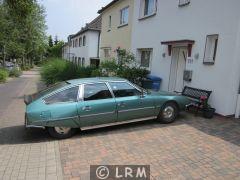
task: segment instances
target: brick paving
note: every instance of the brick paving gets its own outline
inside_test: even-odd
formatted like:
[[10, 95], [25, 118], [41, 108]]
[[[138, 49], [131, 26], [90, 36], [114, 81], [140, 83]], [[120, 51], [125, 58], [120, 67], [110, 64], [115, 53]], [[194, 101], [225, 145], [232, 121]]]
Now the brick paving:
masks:
[[20, 78], [12, 80], [6, 84], [0, 84], [0, 180], [11, 179], [74, 179], [89, 180], [89, 165], [108, 164], [120, 165], [127, 164], [144, 164], [151, 165], [151, 179], [225, 179], [229, 180], [236, 179], [240, 179], [240, 120], [236, 120], [217, 117], [211, 120], [193, 116], [184, 112], [175, 123], [168, 125], [161, 124], [155, 121], [144, 122], [86, 131], [78, 133], [75, 137], [65, 140], [57, 141], [50, 138], [46, 131], [37, 129], [27, 130], [24, 129], [24, 111], [25, 106], [22, 99], [23, 94], [34, 92], [39, 88], [39, 77], [37, 71], [31, 71], [25, 74]]
[[151, 165], [151, 179], [240, 179], [240, 120], [235, 120], [222, 118], [208, 119], [197, 117], [183, 113], [176, 123], [169, 125], [164, 125], [154, 121], [101, 129], [82, 132], [72, 139], [64, 140], [60, 142], [61, 161], [65, 179], [89, 179], [89, 165], [108, 164], [118, 165], [121, 164], [144, 164]]

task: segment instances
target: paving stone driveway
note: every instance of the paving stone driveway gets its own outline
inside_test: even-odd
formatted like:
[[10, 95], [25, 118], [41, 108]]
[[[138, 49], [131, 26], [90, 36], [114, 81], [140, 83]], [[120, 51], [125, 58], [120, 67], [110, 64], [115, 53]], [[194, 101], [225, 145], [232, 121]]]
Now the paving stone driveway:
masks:
[[60, 142], [60, 146], [61, 160], [65, 178], [89, 179], [89, 165], [100, 164], [144, 164], [151, 165], [151, 175], [153, 179], [240, 179], [240, 121], [221, 118], [217, 118], [209, 120], [184, 114], [176, 122], [170, 125], [164, 125], [154, 121], [121, 126], [112, 128], [107, 128], [85, 132], [71, 139], [65, 140]]
[[[78, 179], [85, 180], [89, 179], [89, 166], [97, 164], [113, 164], [117, 165], [128, 164], [144, 164], [151, 165], [151, 179], [240, 179], [240, 120], [227, 119], [218, 117], [210, 120], [183, 113], [180, 117], [177, 122], [169, 125], [164, 125], [154, 121], [145, 122], [80, 132], [74, 137], [70, 139], [58, 141], [51, 139], [45, 131], [41, 130], [32, 130], [26, 131], [23, 126], [24, 118], [24, 105], [22, 101], [22, 95], [27, 92], [31, 92], [37, 89], [38, 84], [38, 80], [34, 74], [30, 72], [21, 78], [12, 81], [7, 85], [0, 85], [0, 175], [0, 179]], [[4, 91], [9, 92], [3, 96]], [[4, 105], [2, 101], [7, 101]]]

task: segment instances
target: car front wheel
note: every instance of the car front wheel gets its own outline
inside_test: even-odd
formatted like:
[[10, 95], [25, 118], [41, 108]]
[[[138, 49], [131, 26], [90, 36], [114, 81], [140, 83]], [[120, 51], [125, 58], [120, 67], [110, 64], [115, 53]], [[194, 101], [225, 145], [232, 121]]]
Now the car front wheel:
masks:
[[60, 139], [64, 139], [72, 137], [76, 131], [77, 130], [72, 128], [66, 127], [48, 127], [47, 129], [50, 135], [55, 138]]
[[166, 123], [170, 123], [174, 122], [178, 115], [179, 111], [177, 105], [175, 103], [169, 102], [170, 103], [166, 103], [162, 108], [159, 114], [158, 118], [160, 121], [160, 122], [164, 123], [168, 124]]

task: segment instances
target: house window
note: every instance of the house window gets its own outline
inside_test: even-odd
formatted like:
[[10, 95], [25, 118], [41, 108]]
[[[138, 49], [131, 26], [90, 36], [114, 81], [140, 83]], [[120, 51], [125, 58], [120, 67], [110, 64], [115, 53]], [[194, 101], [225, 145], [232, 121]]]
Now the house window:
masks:
[[78, 42], [79, 40], [79, 48], [81, 45], [81, 38], [79, 38]]
[[75, 42], [76, 41], [72, 40], [73, 48], [75, 47]]
[[109, 27], [107, 28], [111, 29], [112, 23], [112, 18], [113, 17], [109, 16], [109, 21], [108, 25]]
[[76, 39], [75, 41], [75, 45], [77, 48], [78, 44], [78, 39]]
[[128, 24], [129, 9], [129, 7], [126, 7], [120, 10], [120, 25], [123, 25]]
[[208, 35], [206, 39], [206, 43], [205, 50], [204, 60], [203, 63], [206, 64], [214, 64], [216, 57], [218, 42], [218, 35]]
[[150, 68], [150, 64], [152, 55], [152, 49], [140, 49], [139, 51], [140, 59], [140, 63], [141, 67], [148, 68]]
[[104, 58], [109, 58], [110, 56], [110, 49], [109, 48], [105, 48], [104, 51]]
[[79, 45], [81, 48], [82, 44], [82, 37], [80, 37], [79, 40]]
[[82, 67], [86, 66], [85, 65], [85, 58], [82, 58]]
[[86, 44], [86, 36], [83, 36], [83, 46], [87, 45]]
[[77, 66], [77, 57], [75, 57], [75, 60], [74, 62]]
[[190, 4], [190, 0], [179, 0], [179, 7], [185, 6], [189, 4]]
[[144, 9], [143, 7], [144, 14], [142, 15], [147, 16], [154, 14], [156, 10], [156, 3], [155, 5], [156, 1], [157, 0], [144, 0]]
[[78, 66], [81, 66], [81, 59], [82, 58], [78, 57]]

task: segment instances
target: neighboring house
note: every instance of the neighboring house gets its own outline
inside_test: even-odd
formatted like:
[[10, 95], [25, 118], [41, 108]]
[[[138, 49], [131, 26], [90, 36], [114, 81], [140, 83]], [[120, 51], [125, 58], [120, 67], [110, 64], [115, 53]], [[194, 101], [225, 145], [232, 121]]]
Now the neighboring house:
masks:
[[[189, 86], [213, 91], [209, 101], [212, 106], [216, 108], [218, 114], [227, 116], [236, 114], [238, 116], [240, 110], [237, 106], [239, 93], [240, 71], [240, 0], [234, 0], [231, 1], [227, 0], [167, 0], [134, 0], [134, 10], [131, 41], [132, 49], [142, 66], [150, 70], [152, 74], [162, 78], [162, 84], [161, 89], [168, 91], [177, 91], [181, 92], [184, 86]], [[119, 3], [107, 9], [103, 13], [103, 21], [104, 27], [102, 39], [104, 43], [102, 47], [111, 46], [106, 43], [116, 42], [115, 38], [111, 39], [112, 36], [107, 36], [107, 26], [105, 21], [110, 14], [110, 10], [121, 8]], [[111, 32], [123, 40], [128, 39], [129, 35], [118, 34]], [[129, 41], [125, 44], [128, 48]], [[115, 31], [119, 30], [114, 27]]]
[[70, 60], [70, 53], [69, 55], [70, 47], [69, 42], [68, 42], [64, 43], [64, 44], [62, 48], [62, 58], [66, 60]]
[[70, 47], [69, 52], [70, 56], [70, 60], [80, 66], [99, 66], [100, 61], [99, 58], [99, 47], [101, 28], [101, 16], [98, 16], [98, 17], [84, 27], [77, 33], [71, 36], [69, 40], [70, 42]]
[[100, 50], [100, 56], [101, 60], [112, 59], [114, 56], [116, 59], [117, 55], [116, 49], [120, 47], [120, 48], [128, 50], [131, 50], [131, 43], [132, 23], [133, 9], [134, 1], [132, 0], [115, 0], [110, 3], [97, 12], [100, 13], [102, 17], [102, 29], [101, 33]]

